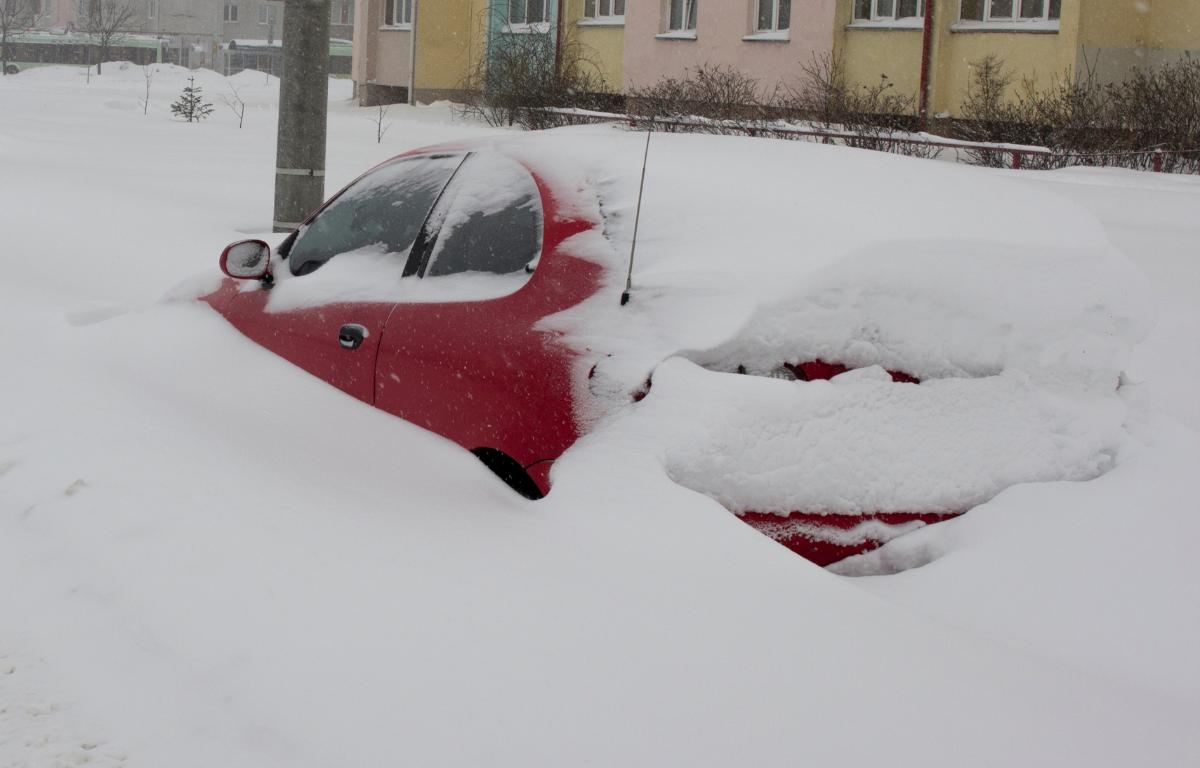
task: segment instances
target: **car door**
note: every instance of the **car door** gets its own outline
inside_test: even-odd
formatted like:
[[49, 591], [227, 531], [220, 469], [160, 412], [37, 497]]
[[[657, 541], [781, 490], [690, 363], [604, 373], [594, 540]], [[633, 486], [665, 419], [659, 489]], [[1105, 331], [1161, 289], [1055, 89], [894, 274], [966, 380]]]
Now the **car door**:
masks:
[[325, 381], [366, 402], [374, 403], [376, 358], [388, 319], [395, 302], [395, 293], [413, 245], [435, 203], [465, 157], [464, 153], [444, 153], [398, 159], [372, 170], [343, 190], [279, 249], [287, 264], [272, 284], [236, 293], [224, 310], [229, 320], [250, 338]]
[[497, 153], [477, 152], [465, 160], [429, 219], [429, 239], [418, 261], [408, 264], [421, 280], [414, 296], [395, 305], [379, 353], [376, 406], [443, 435], [470, 450], [491, 449], [503, 452], [524, 467], [558, 457], [578, 436], [572, 388], [576, 358], [556, 334], [539, 328], [542, 319], [593, 295], [599, 282], [599, 266], [557, 252], [561, 241], [591, 224], [560, 219], [543, 205], [553, 206], [553, 200], [523, 167]]

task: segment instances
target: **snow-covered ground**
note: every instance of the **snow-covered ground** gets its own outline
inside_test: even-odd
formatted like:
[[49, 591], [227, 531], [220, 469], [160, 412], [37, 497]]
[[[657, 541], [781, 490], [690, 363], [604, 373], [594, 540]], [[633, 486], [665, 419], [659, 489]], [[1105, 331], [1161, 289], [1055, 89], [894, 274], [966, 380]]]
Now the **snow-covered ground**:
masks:
[[[233, 79], [249, 106], [244, 130], [228, 109], [194, 126], [171, 120], [167, 106], [184, 85], [184, 71], [159, 67], [144, 116], [142, 69], [113, 67], [89, 84], [75, 68], [35, 70], [0, 80], [0, 609], [0, 766], [653, 765], [1193, 765], [1200, 762], [1200, 570], [1191, 551], [1200, 534], [1200, 407], [1193, 393], [1200, 376], [1200, 180], [1117, 171], [985, 172], [814, 146], [806, 192], [848, 212], [847, 168], [869, 168], [896, 197], [896, 208], [858, 217], [842, 243], [831, 226], [792, 227], [797, 247], [827, 255], [811, 302], [788, 304], [805, 329], [838, 330], [847, 306], [817, 299], [853, 288], [853, 260], [831, 258], [839, 247], [870, 264], [872, 244], [909, 241], [931, 228], [945, 242], [1024, 243], [1029, 285], [985, 259], [978, 263], [996, 290], [978, 295], [974, 327], [1000, 329], [985, 338], [936, 324], [947, 314], [912, 312], [913, 326], [884, 328], [875, 352], [900, 350], [929, 377], [951, 370], [979, 375], [1050, 353], [1092, 372], [1119, 363], [1124, 384], [1096, 409], [1084, 396], [1051, 409], [1070, 416], [1032, 456], [1056, 456], [1091, 428], [1111, 465], [1097, 480], [1016, 484], [959, 519], [899, 538], [877, 554], [842, 564], [841, 575], [814, 567], [737, 521], [714, 501], [670, 482], [694, 472], [693, 488], [714, 475], [699, 431], [659, 456], [643, 445], [681, 415], [670, 391], [684, 388], [710, 411], [725, 403], [711, 373], [680, 359], [661, 367], [643, 413], [616, 419], [557, 462], [554, 494], [537, 504], [521, 501], [458, 447], [346, 397], [242, 338], [202, 304], [160, 300], [184, 279], [213, 270], [222, 245], [270, 231], [277, 83], [249, 72]], [[377, 146], [371, 111], [353, 107], [345, 81], [332, 83], [328, 190], [404, 149], [490, 133], [437, 107], [391, 109], [392, 128]], [[681, 268], [661, 248], [688, 228], [723, 249], [738, 235], [714, 221], [657, 223], [647, 215], [643, 297], [661, 291]], [[725, 363], [710, 319], [744, 311], [747, 338], [771, 340], [773, 315], [741, 305], [712, 312], [709, 275], [695, 274], [695, 363]], [[1054, 273], [1034, 245], [1112, 252], [1129, 293], [1088, 304], [1110, 287], [1090, 271]], [[1071, 356], [1107, 326], [1076, 321], [1096, 306], [1117, 341], [1100, 362]], [[821, 385], [820, 417], [848, 391], [868, 394], [882, 383], [867, 376]], [[951, 196], [979, 198], [979, 217], [923, 208], [916, 194]], [[880, 309], [878, 286], [904, 276], [878, 263], [855, 308]], [[934, 306], [941, 283], [909, 281], [913, 307]], [[783, 383], [754, 379], [753, 403], [784, 402]], [[214, 101], [228, 86], [220, 76], [201, 72], [196, 79]], [[1035, 223], [1020, 218], [1022, 196], [1050, 211]], [[1096, 420], [1119, 405], [1120, 435]], [[1004, 325], [1005, 307], [1041, 308]], [[597, 183], [624, 183], [625, 159]], [[828, 334], [802, 343], [863, 346]], [[920, 267], [932, 277], [951, 261], [932, 257]], [[942, 251], [908, 248], [905, 259]]]

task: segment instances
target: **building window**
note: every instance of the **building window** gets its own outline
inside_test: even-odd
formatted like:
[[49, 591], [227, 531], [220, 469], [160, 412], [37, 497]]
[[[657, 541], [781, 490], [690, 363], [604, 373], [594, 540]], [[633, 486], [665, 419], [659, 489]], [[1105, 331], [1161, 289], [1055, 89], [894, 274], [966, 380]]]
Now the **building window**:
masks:
[[873, 22], [889, 22], [924, 18], [924, 12], [925, 0], [855, 0], [854, 7], [854, 21]]
[[626, 0], [585, 0], [583, 16], [588, 19], [610, 22], [624, 22]]
[[276, 19], [276, 11], [275, 6], [264, 4], [259, 6], [258, 11], [258, 24], [266, 26], [273, 25]]
[[331, 9], [332, 17], [331, 21], [335, 24], [348, 25], [353, 23], [353, 6], [351, 2], [334, 2]]
[[625, 0], [583, 0], [583, 18], [599, 20], [597, 22], [625, 22]]
[[790, 10], [791, 0], [758, 0], [757, 24], [756, 28], [758, 32], [787, 31], [790, 25]]
[[961, 0], [960, 20], [967, 22], [998, 22], [1002, 23], [1025, 22], [1057, 22], [1061, 16], [1061, 0]]
[[235, 3], [226, 2], [224, 5], [224, 21], [227, 23], [236, 23], [238, 20], [238, 5]]
[[412, 23], [413, 4], [414, 0], [386, 0], [385, 11], [385, 26], [396, 26], [409, 27]]
[[697, 8], [698, 0], [670, 0], [667, 24], [667, 32], [695, 31], [697, 24]]
[[523, 25], [540, 24], [548, 21], [548, 0], [508, 0], [508, 23], [509, 27]]
[[[158, 18], [159, 0], [149, 0], [147, 6], [147, 20], [154, 20]], [[40, 0], [37, 0], [36, 4], [40, 5]]]

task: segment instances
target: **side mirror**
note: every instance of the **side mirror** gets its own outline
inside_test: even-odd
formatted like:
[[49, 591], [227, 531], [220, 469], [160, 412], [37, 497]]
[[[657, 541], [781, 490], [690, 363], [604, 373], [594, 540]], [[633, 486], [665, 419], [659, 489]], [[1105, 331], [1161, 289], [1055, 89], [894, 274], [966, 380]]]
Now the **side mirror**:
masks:
[[253, 280], [270, 280], [270, 266], [271, 248], [266, 242], [259, 240], [244, 240], [232, 244], [226, 247], [220, 257], [220, 268], [228, 276], [236, 279]]

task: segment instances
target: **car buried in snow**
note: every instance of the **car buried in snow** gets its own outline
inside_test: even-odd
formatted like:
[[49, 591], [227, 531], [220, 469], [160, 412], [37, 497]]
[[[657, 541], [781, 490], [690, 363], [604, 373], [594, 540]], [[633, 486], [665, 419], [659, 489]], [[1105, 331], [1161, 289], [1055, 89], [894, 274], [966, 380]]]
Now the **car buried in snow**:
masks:
[[[1038, 439], [1018, 434], [1003, 445], [983, 446], [994, 455], [965, 469], [955, 435], [987, 432], [938, 421], [970, 399], [949, 382], [927, 390], [918, 378], [956, 377], [963, 387], [992, 386], [979, 401], [1001, 404], [997, 423], [1026, 423], [1031, 434], [1053, 419], [1024, 402], [984, 347], [986, 327], [960, 344], [951, 336], [922, 358], [911, 339], [952, 321], [918, 315], [947, 301], [920, 301], [918, 288], [856, 296], [850, 304], [829, 299], [846, 289], [830, 283], [800, 316], [770, 306], [787, 294], [763, 297], [795, 279], [796, 260], [753, 245], [755, 235], [702, 210], [709, 196], [725, 207], [739, 188], [792, 184], [791, 169], [759, 144], [729, 144], [737, 153], [717, 171], [727, 184], [704, 187], [704, 170], [685, 160], [706, 137], [655, 137], [644, 204], [638, 185], [646, 136], [595, 131], [555, 137], [471, 142], [413, 151], [380, 164], [344, 187], [275, 248], [258, 239], [234, 242], [219, 257], [226, 279], [205, 300], [247, 337], [355, 398], [442, 436], [473, 453], [515, 491], [532, 500], [550, 493], [553, 462], [612, 414], [633, 412], [654, 400], [659, 364], [680, 356], [729, 381], [767, 378], [814, 384], [818, 399], [837, 395], [825, 380], [849, 381], [875, 400], [913, 418], [910, 432], [890, 418], [891, 435], [869, 412], [846, 440], [805, 432], [809, 416], [773, 419], [774, 441], [852, 443], [878, 432], [875, 464], [852, 458], [843, 474], [818, 468], [794, 483], [824, 489], [825, 496], [754, 492], [742, 471], [729, 488], [709, 481], [725, 471], [723, 462], [669, 473], [674, 481], [714, 497], [748, 524], [816, 564], [825, 565], [872, 550], [906, 532], [954, 517], [1012, 483], [1044, 477]], [[865, 158], [859, 153], [839, 162], [862, 165], [880, 195], [894, 200], [925, 171], [910, 160], [891, 175], [876, 172], [876, 163], [903, 163], [895, 158]], [[1004, 463], [1001, 474], [937, 486], [938, 470], [906, 465], [918, 449], [943, 450], [937, 458], [964, 476], [990, 460]], [[968, 283], [977, 272], [995, 287], [1008, 274], [1027, 281], [1026, 261], [997, 272], [1012, 249], [992, 248], [962, 270]], [[639, 210], [647, 254], [683, 250], [656, 270], [635, 262], [632, 301], [622, 300]], [[912, 303], [891, 314], [896, 338], [890, 341], [883, 314], [863, 320], [867, 303], [888, 307], [896, 293]], [[1090, 454], [1076, 458], [1077, 471], [1056, 458], [1066, 479], [1089, 477], [1097, 465]], [[816, 164], [831, 162], [828, 147], [787, 148], [786, 152]], [[806, 204], [773, 195], [774, 206], [795, 205], [795, 215], [808, 215], [823, 192], [812, 191]], [[738, 342], [738, 328], [751, 328], [764, 313], [781, 321]], [[967, 293], [967, 311], [988, 319], [988, 301]], [[814, 253], [819, 251], [856, 234], [825, 240], [812, 236]], [[926, 475], [937, 494], [907, 493]], [[816, 404], [810, 420], [829, 422], [829, 406]], [[926, 439], [915, 433], [935, 421], [942, 437]], [[1013, 323], [999, 315], [993, 325], [1013, 337]], [[753, 433], [737, 452], [757, 456]], [[695, 271], [671, 268], [690, 259], [703, 262]], [[961, 424], [979, 424], [978, 413], [962, 411]], [[779, 485], [783, 464], [763, 470]], [[919, 256], [934, 252], [941, 275], [946, 261], [929, 245]], [[1046, 300], [1061, 310], [1061, 290]], [[946, 198], [963, 197], [950, 182]], [[680, 422], [705, 418], [684, 412]]]

